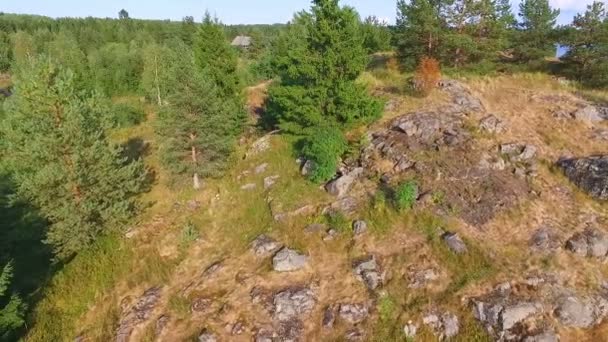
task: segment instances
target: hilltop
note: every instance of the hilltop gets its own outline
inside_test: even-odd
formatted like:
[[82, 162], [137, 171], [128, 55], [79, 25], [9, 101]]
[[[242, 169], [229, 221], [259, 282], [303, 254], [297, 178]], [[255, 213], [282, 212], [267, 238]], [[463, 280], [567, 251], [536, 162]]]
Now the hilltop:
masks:
[[[605, 324], [598, 324], [604, 315], [606, 269], [602, 265], [606, 247], [599, 247], [601, 256], [571, 248], [580, 233], [604, 229], [608, 208], [573, 185], [555, 163], [561, 158], [605, 154], [607, 122], [576, 119], [578, 111], [587, 110], [602, 93], [582, 93], [547, 76], [528, 74], [442, 82], [444, 87], [425, 99], [397, 93], [381, 67], [364, 75], [362, 79], [373, 84], [372, 92], [388, 101], [381, 121], [350, 134], [361, 137], [360, 149], [353, 152], [340, 171], [345, 175], [359, 173], [336, 197], [301, 176], [303, 162], [295, 155], [288, 138], [279, 134], [244, 136], [229, 172], [222, 179], [206, 181], [201, 192], [175, 191], [162, 178], [147, 197], [154, 205], [127, 234], [127, 240], [109, 239], [108, 245], [76, 260], [60, 275], [36, 313], [39, 323], [29, 338], [39, 341], [71, 331], [85, 339], [108, 340], [119, 334], [119, 340], [184, 340], [214, 335], [218, 340], [262, 340], [269, 338], [316, 340], [349, 339], [390, 340], [404, 338], [404, 327], [422, 340], [433, 340], [443, 334], [464, 341], [555, 333], [565, 341], [577, 339], [592, 341], [607, 333]], [[392, 193], [403, 180], [415, 180], [417, 199], [410, 210], [393, 209]], [[121, 133], [122, 139], [142, 139], [151, 151], [156, 143], [148, 129], [149, 123]], [[252, 114], [265, 85], [250, 89]], [[283, 246], [294, 252], [278, 263], [276, 254]], [[604, 232], [589, 241], [606, 244]], [[146, 162], [154, 164], [154, 152], [147, 153]], [[409, 158], [407, 163], [392, 158], [397, 155]], [[92, 276], [81, 272], [91, 266]], [[279, 272], [286, 262], [289, 272]]]

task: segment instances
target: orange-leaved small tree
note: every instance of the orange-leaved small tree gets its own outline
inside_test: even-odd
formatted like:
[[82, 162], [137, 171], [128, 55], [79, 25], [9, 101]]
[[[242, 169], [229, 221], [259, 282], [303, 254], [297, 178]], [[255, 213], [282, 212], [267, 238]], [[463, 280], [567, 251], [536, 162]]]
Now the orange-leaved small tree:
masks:
[[441, 73], [439, 63], [435, 58], [424, 56], [420, 61], [418, 65], [414, 76], [413, 83], [414, 89], [422, 95], [427, 96], [437, 87], [441, 79]]

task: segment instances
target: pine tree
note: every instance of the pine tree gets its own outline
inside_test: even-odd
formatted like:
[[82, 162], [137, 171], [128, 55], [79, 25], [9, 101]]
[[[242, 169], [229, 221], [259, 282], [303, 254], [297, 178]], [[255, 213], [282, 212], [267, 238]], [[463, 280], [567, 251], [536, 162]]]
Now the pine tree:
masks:
[[337, 0], [315, 0], [310, 13], [303, 12], [295, 18], [287, 34], [282, 37], [281, 47], [275, 62], [281, 82], [270, 89], [267, 110], [268, 119], [286, 132], [294, 134], [308, 134], [317, 127], [324, 125], [336, 125], [340, 126], [372, 120], [378, 116], [381, 110], [379, 103], [369, 97], [365, 88], [354, 82], [367, 65], [368, 57], [364, 48], [358, 14], [351, 7], [340, 7]]
[[24, 317], [25, 305], [17, 295], [8, 293], [8, 291], [12, 276], [13, 271], [12, 264], [8, 263], [4, 267], [0, 269], [0, 303], [6, 303], [4, 306], [0, 305], [0, 340], [7, 340], [15, 330], [21, 327], [24, 323]]
[[380, 21], [376, 16], [368, 16], [364, 21], [362, 25], [363, 43], [368, 53], [372, 53], [389, 50], [391, 47], [391, 40], [392, 36], [387, 24], [387, 23]]
[[445, 5], [441, 0], [434, 1], [432, 0], [398, 0], [397, 5], [396, 38], [398, 55], [404, 65], [411, 67], [415, 66], [423, 56], [433, 57], [439, 59], [441, 54], [440, 45], [446, 32], [444, 19], [441, 15]]
[[577, 14], [573, 21], [571, 30], [566, 34], [563, 42], [569, 49], [563, 59], [570, 69], [570, 73], [575, 77], [585, 83], [592, 86], [608, 86], [608, 17], [606, 9], [602, 2], [596, 1], [590, 4], [584, 14]]
[[213, 81], [213, 77], [205, 73], [208, 69], [200, 70], [195, 64], [191, 51], [184, 47], [181, 51], [177, 51], [170, 72], [177, 81], [168, 99], [168, 104], [159, 114], [156, 130], [162, 139], [161, 154], [165, 166], [175, 174], [180, 175], [186, 174], [192, 177], [194, 189], [200, 189], [200, 177], [217, 176], [226, 168], [228, 160], [236, 144], [236, 139], [242, 128], [245, 116], [239, 98], [235, 96], [231, 98], [223, 96], [221, 89]]
[[130, 19], [129, 14], [125, 9], [121, 9], [118, 14], [119, 18], [119, 19], [123, 20]]
[[514, 21], [509, 2], [505, 0], [455, 0], [448, 5], [444, 14], [445, 20], [449, 28], [444, 32], [444, 38], [441, 48], [441, 59], [443, 63], [455, 67], [480, 64], [491, 64], [497, 60], [500, 52], [509, 45], [508, 30], [514, 25]]
[[91, 244], [97, 236], [119, 227], [133, 214], [135, 204], [133, 196], [142, 190], [145, 173], [142, 162], [127, 163], [121, 156], [121, 149], [111, 144], [105, 134], [107, 125], [105, 120], [110, 117], [106, 103], [98, 96], [90, 96], [74, 87], [74, 77], [71, 71], [58, 67], [47, 58], [33, 60], [16, 74], [15, 93], [6, 103], [6, 115], [1, 127], [7, 153], [5, 158], [13, 174], [18, 194], [39, 208], [41, 213], [51, 224], [46, 241], [52, 245], [59, 257], [67, 257]]
[[526, 63], [536, 60], [541, 60], [546, 57], [552, 57], [555, 53], [555, 40], [553, 38], [556, 21], [560, 13], [560, 9], [552, 9], [548, 0], [525, 0], [519, 4], [519, 15], [520, 19], [515, 46], [515, 56], [518, 61]]
[[197, 66], [205, 71], [205, 72], [218, 87], [223, 96], [231, 97], [240, 93], [241, 88], [239, 78], [237, 72], [237, 56], [236, 52], [230, 45], [225, 35], [221, 24], [217, 19], [213, 19], [209, 13], [206, 13], [195, 39], [194, 48], [194, 53]]
[[12, 45], [10, 41], [10, 36], [6, 32], [0, 31], [0, 72], [4, 72], [8, 70], [12, 63], [13, 58]]

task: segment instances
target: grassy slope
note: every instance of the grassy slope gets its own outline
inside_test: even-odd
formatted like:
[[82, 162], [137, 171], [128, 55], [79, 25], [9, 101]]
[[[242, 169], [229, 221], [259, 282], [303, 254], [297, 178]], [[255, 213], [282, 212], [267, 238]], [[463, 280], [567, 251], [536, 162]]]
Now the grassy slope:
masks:
[[[159, 166], [155, 152], [155, 143], [151, 128], [155, 116], [150, 108], [149, 121], [140, 126], [117, 133], [117, 139], [140, 138], [150, 143], [150, 151], [145, 160], [157, 172], [158, 182], [144, 200], [152, 204], [135, 223], [139, 233], [132, 240], [112, 235], [101, 240], [94, 249], [83, 253], [56, 275], [33, 316], [34, 325], [28, 337], [30, 341], [69, 341], [81, 332], [94, 341], [111, 340], [120, 314], [120, 303], [125, 296], [138, 296], [148, 287], [160, 284], [166, 285], [166, 298], [162, 304], [163, 310], [174, 317], [171, 340], [183, 340], [194, 336], [205, 322], [189, 316], [190, 297], [180, 294], [184, 286], [200, 272], [201, 267], [219, 259], [230, 260], [226, 266], [230, 270], [246, 270], [270, 287], [285, 285], [285, 281], [272, 274], [267, 264], [252, 263], [244, 251], [249, 241], [259, 233], [268, 232], [288, 245], [307, 252], [312, 257], [311, 268], [296, 278], [303, 282], [320, 277], [336, 278], [328, 286], [339, 294], [321, 289], [319, 297], [327, 302], [341, 298], [362, 299], [366, 297], [361, 285], [351, 280], [349, 264], [354, 258], [370, 252], [384, 256], [395, 274], [378, 303], [377, 311], [368, 328], [376, 341], [403, 341], [401, 328], [405, 322], [438, 305], [459, 313], [464, 326], [458, 341], [482, 341], [489, 340], [460, 301], [461, 296], [476, 292], [481, 285], [509, 277], [527, 263], [543, 265], [541, 260], [528, 261], [520, 251], [521, 241], [511, 241], [505, 245], [491, 238], [479, 247], [473, 234], [467, 234], [473, 251], [465, 256], [456, 256], [447, 251], [433, 233], [436, 228], [462, 229], [458, 221], [441, 220], [426, 211], [397, 212], [387, 203], [379, 200], [360, 212], [359, 216], [371, 222], [373, 234], [368, 241], [351, 244], [348, 234], [327, 245], [315, 237], [305, 236], [301, 230], [307, 223], [324, 220], [321, 216], [299, 217], [284, 223], [277, 223], [272, 218], [268, 201], [282, 204], [285, 210], [295, 209], [304, 204], [320, 204], [330, 200], [323, 190], [299, 177], [291, 140], [282, 136], [272, 137], [272, 150], [252, 158], [242, 159], [246, 147], [239, 147], [231, 170], [221, 179], [207, 181], [203, 192], [195, 193], [185, 187], [173, 187]], [[387, 113], [383, 121], [390, 117], [418, 107], [423, 102], [441, 103], [443, 99], [438, 94], [424, 100], [405, 95], [405, 77], [380, 67], [365, 74], [362, 78], [379, 96], [400, 102], [395, 110]], [[421, 260], [433, 260], [445, 273], [445, 281], [439, 286], [423, 292], [409, 291], [402, 273], [404, 266]], [[554, 90], [554, 83], [545, 76], [527, 75], [495, 81], [481, 78], [472, 80], [475, 90], [482, 91], [503, 86], [506, 79], [510, 87], [534, 90]], [[255, 311], [247, 308], [248, 302], [238, 302], [247, 293], [212, 287], [207, 289], [223, 300], [242, 305], [245, 320], [256, 320]], [[514, 217], [534, 214], [532, 209], [524, 206], [497, 219], [499, 223], [519, 222]], [[194, 212], [175, 208], [174, 204], [195, 199], [201, 202], [202, 208]], [[279, 174], [279, 181], [268, 193], [262, 189], [263, 177]], [[184, 237], [184, 227], [190, 223], [198, 230], [200, 238], [193, 242]], [[264, 162], [269, 163], [268, 171], [260, 175], [242, 175]], [[140, 340], [152, 339], [153, 322], [145, 329], [136, 333]], [[419, 341], [434, 341], [430, 332], [422, 330]], [[241, 191], [240, 186], [249, 183], [258, 184], [254, 191]], [[510, 104], [490, 99], [503, 107]], [[310, 319], [316, 323], [320, 318], [315, 316]], [[315, 333], [308, 338], [322, 338]], [[570, 92], [575, 90], [567, 88], [559, 91]], [[593, 96], [605, 96], [596, 92]]]

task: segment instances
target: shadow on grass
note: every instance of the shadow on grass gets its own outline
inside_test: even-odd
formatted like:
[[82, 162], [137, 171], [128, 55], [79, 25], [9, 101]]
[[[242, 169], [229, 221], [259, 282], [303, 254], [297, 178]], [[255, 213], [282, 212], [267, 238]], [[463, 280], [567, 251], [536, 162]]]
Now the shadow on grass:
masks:
[[[24, 301], [28, 308], [27, 314], [40, 301], [44, 289], [48, 284], [54, 273], [62, 269], [63, 263], [52, 263], [52, 249], [43, 242], [48, 224], [44, 219], [40, 217], [36, 209], [23, 202], [13, 200], [13, 185], [8, 176], [0, 174], [0, 268], [9, 262], [13, 262], [14, 272], [9, 293], [18, 294]], [[8, 340], [16, 340], [25, 333], [25, 327], [8, 336]]]

